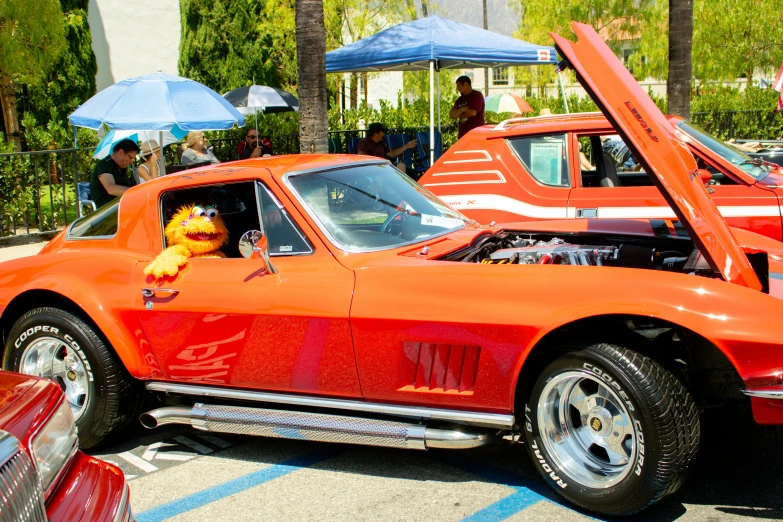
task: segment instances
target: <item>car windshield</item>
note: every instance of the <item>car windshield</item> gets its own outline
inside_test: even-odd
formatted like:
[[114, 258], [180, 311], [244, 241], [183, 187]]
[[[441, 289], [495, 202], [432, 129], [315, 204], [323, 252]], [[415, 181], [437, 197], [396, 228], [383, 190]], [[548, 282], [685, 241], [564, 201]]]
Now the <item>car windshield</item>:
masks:
[[760, 160], [752, 158], [743, 152], [711, 135], [692, 123], [684, 121], [682, 121], [676, 125], [687, 137], [700, 143], [727, 161], [733, 164], [755, 179], [759, 179], [765, 176], [769, 172], [762, 165]]
[[288, 181], [298, 197], [307, 207], [322, 229], [336, 245], [347, 251], [362, 252], [386, 249], [430, 239], [462, 227], [468, 222], [467, 218], [446, 206], [432, 195], [388, 163], [348, 167], [329, 171], [289, 176]]

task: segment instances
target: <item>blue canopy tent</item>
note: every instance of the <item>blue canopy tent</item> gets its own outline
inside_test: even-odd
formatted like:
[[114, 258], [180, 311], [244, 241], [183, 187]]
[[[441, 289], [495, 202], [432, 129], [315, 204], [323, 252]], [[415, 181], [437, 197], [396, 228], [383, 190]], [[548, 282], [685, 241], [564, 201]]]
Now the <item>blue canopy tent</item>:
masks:
[[326, 72], [365, 72], [430, 70], [430, 155], [434, 159], [434, 122], [435, 74], [442, 69], [453, 69], [552, 64], [558, 64], [554, 47], [539, 46], [472, 26], [444, 19], [437, 15], [397, 25], [326, 54]]

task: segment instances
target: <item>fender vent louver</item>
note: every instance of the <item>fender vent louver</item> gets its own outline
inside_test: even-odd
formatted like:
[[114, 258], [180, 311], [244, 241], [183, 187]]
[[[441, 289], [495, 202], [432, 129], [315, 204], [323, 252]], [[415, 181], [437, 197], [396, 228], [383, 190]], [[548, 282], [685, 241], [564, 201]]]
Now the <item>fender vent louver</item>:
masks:
[[400, 371], [400, 381], [402, 385], [402, 390], [431, 392], [472, 393], [475, 386], [481, 347], [473, 346], [409, 342], [404, 342], [403, 347], [404, 355]]

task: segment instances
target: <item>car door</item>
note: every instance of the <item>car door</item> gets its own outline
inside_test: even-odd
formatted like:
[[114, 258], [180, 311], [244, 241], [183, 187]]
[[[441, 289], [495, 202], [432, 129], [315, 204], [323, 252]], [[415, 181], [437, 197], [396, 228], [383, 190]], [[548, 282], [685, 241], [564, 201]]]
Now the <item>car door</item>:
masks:
[[[652, 219], [676, 219], [675, 214], [646, 172], [632, 158], [622, 154], [613, 154], [618, 150], [628, 150], [616, 135], [611, 138], [621, 144], [618, 148], [605, 147], [605, 158], [614, 162], [620, 186], [598, 186], [594, 179], [585, 184], [587, 177], [572, 160], [572, 168], [575, 172], [577, 181], [570, 193], [568, 219], [590, 218], [605, 219], [629, 218]], [[729, 225], [762, 234], [777, 240], [781, 240], [781, 216], [777, 198], [773, 192], [754, 185], [749, 185], [729, 171], [692, 147], [689, 149], [701, 167], [714, 172], [712, 184], [707, 187], [707, 191]], [[572, 151], [577, 146], [580, 136], [573, 135], [571, 142]], [[603, 140], [611, 135], [604, 133], [600, 136]]]
[[437, 171], [422, 178], [421, 184], [451, 206], [480, 223], [562, 219], [566, 219], [566, 209], [571, 182], [567, 165], [567, 149], [565, 132], [482, 141], [481, 146], [457, 151], [448, 159], [439, 164]]
[[[240, 258], [232, 247], [227, 247], [228, 258], [192, 258], [174, 279], [156, 284], [143, 275], [147, 261], [136, 265], [135, 311], [164, 380], [351, 397], [361, 397], [348, 319], [354, 281], [352, 272], [334, 260], [281, 193], [275, 191], [270, 179], [252, 183], [256, 189], [251, 201], [247, 196], [241, 205], [256, 214], [240, 218], [251, 228], [257, 228], [260, 214], [269, 237], [271, 262], [276, 273], [265, 273], [259, 260]], [[235, 232], [229, 227], [231, 244], [237, 242], [241, 232]], [[269, 226], [270, 215], [280, 213], [273, 219], [283, 227]]]
[[[568, 204], [568, 219], [594, 219], [651, 218], [672, 219], [676, 218], [675, 214], [644, 171], [634, 165], [632, 158], [626, 158], [622, 153], [624, 147], [621, 139], [613, 132], [605, 132], [600, 134], [582, 135], [571, 134], [569, 142], [572, 152], [570, 165], [574, 174], [575, 186], [570, 192]], [[593, 143], [589, 155], [595, 165], [593, 171], [582, 171], [577, 150], [580, 140], [590, 139]], [[619, 185], [610, 184], [600, 185], [598, 172], [602, 170], [602, 162], [612, 161], [619, 181]], [[606, 142], [602, 147], [595, 140]], [[599, 153], [603, 158], [598, 158]]]

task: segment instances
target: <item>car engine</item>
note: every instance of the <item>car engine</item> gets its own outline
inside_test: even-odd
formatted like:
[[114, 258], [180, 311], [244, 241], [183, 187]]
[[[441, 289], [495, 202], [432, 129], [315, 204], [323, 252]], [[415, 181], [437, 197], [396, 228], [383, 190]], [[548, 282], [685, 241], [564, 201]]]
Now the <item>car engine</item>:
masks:
[[619, 244], [611, 244], [613, 241], [597, 237], [586, 238], [591, 244], [577, 240], [571, 243], [560, 237], [538, 237], [528, 234], [524, 238], [514, 234], [502, 234], [480, 238], [468, 252], [449, 257], [454, 260], [485, 264], [560, 265], [603, 266], [649, 269], [710, 275], [712, 271], [708, 263], [697, 249], [688, 241], [681, 241], [676, 246], [665, 243], [655, 245], [653, 240], [645, 242], [635, 238]]

